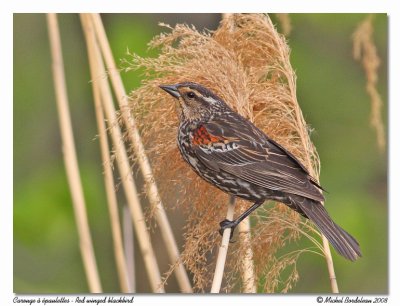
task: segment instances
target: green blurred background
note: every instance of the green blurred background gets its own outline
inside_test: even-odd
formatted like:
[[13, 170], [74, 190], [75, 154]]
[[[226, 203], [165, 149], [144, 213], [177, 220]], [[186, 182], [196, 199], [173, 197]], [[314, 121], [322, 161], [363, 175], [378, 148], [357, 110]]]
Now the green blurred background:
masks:
[[[366, 14], [290, 14], [293, 29], [288, 38], [292, 64], [297, 74], [298, 96], [306, 121], [315, 129], [312, 138], [318, 150], [322, 163], [321, 183], [328, 191], [326, 204], [333, 218], [360, 241], [364, 257], [355, 263], [351, 263], [333, 254], [339, 286], [343, 293], [388, 293], [388, 225], [387, 184], [387, 153], [378, 150], [375, 134], [369, 123], [370, 100], [365, 90], [365, 77], [362, 67], [352, 59], [352, 34], [357, 24], [365, 18]], [[51, 64], [45, 14], [14, 14], [14, 179], [14, 231], [13, 236], [14, 291], [18, 293], [80, 293], [88, 290], [81, 260], [70, 196], [64, 169], [51, 70]], [[78, 14], [60, 14], [59, 19], [63, 48], [69, 98], [77, 151], [101, 281], [105, 292], [119, 292], [113, 252], [108, 213], [102, 178], [102, 172], [86, 49]], [[127, 49], [143, 56], [148, 55], [146, 43], [161, 30], [157, 24], [162, 21], [172, 25], [183, 22], [196, 25], [198, 29], [216, 29], [221, 18], [220, 14], [102, 14], [103, 20], [116, 60], [126, 58]], [[292, 292], [299, 293], [330, 292], [326, 265], [322, 258], [310, 255], [301, 257], [298, 264], [300, 279]], [[381, 60], [378, 88], [384, 102], [383, 119], [387, 127], [387, 38], [388, 30], [387, 15], [379, 14], [374, 17], [374, 37]], [[150, 292], [140, 256], [136, 256], [137, 273], [137, 292]], [[158, 235], [156, 231], [152, 236], [162, 272], [169, 267]], [[140, 77], [134, 72], [122, 74], [126, 89], [130, 91], [140, 84]], [[174, 211], [174, 230], [181, 246], [183, 219]], [[170, 292], [178, 292], [176, 282], [172, 276], [165, 289]]]

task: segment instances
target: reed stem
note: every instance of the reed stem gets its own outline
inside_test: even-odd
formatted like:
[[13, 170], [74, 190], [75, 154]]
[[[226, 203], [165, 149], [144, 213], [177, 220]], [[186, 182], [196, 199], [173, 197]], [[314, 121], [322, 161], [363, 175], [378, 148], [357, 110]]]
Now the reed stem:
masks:
[[118, 209], [117, 199], [115, 191], [115, 186], [111, 164], [111, 160], [109, 152], [109, 146], [107, 136], [106, 125], [104, 121], [104, 114], [101, 103], [101, 99], [99, 86], [99, 82], [92, 82], [95, 110], [99, 133], [101, 154], [103, 163], [105, 189], [106, 187], [107, 202], [109, 211], [112, 234], [114, 246], [114, 252], [121, 291], [124, 293], [130, 293], [127, 272], [127, 265], [123, 245], [122, 239], [121, 226]]
[[117, 164], [122, 181], [123, 186], [130, 210], [132, 219], [145, 265], [152, 290], [159, 293], [165, 292], [162, 283], [160, 273], [147, 228], [145, 222], [137, 191], [131, 171], [129, 161], [123, 141], [122, 133], [119, 127], [111, 91], [108, 82], [105, 78], [106, 71], [104, 63], [102, 59], [99, 46], [96, 39], [91, 19], [90, 14], [81, 14], [81, 19], [86, 39], [92, 77], [92, 82], [100, 82], [99, 86], [102, 98], [102, 105], [109, 125], [109, 129], [115, 150]]
[[69, 110], [64, 68], [61, 42], [57, 18], [57, 14], [47, 14], [47, 20], [52, 58], [52, 67], [60, 127], [64, 160], [68, 182], [71, 194], [75, 218], [79, 237], [81, 254], [90, 292], [93, 293], [101, 293], [102, 291], [89, 227], [82, 185], [79, 172], [79, 169], [74, 141], [71, 119]]
[[136, 127], [135, 121], [130, 112], [127, 100], [127, 96], [118, 70], [115, 64], [103, 25], [99, 14], [91, 14], [93, 25], [107, 68], [121, 111], [123, 120], [127, 128], [127, 133], [137, 157], [138, 162], [146, 184], [148, 198], [152, 206], [156, 208], [156, 220], [159, 226], [162, 237], [165, 243], [168, 255], [172, 264], [178, 263], [175, 271], [175, 275], [182, 292], [189, 293], [193, 292], [187, 273], [180, 259], [180, 255], [172, 229], [169, 222], [158, 191], [149, 161], [146, 155], [144, 146], [141, 140], [140, 135]]
[[[224, 269], [226, 261], [229, 243], [231, 232], [231, 227], [224, 230], [218, 254], [213, 280], [212, 284], [211, 293], [219, 293], [221, 288], [223, 276]], [[235, 199], [232, 195], [229, 201], [226, 218], [228, 220], [233, 220], [234, 215]]]

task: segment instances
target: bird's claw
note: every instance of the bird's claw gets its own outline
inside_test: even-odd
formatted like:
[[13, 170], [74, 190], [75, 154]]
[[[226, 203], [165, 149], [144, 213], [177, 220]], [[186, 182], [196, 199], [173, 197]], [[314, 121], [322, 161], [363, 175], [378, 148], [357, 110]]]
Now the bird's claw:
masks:
[[231, 228], [230, 238], [229, 239], [231, 243], [235, 241], [233, 241], [231, 240], [233, 236], [234, 228], [235, 230], [236, 225], [234, 221], [231, 221], [226, 219], [222, 221], [221, 221], [219, 225], [220, 225], [220, 229], [219, 230], [220, 235], [222, 236], [225, 229]]

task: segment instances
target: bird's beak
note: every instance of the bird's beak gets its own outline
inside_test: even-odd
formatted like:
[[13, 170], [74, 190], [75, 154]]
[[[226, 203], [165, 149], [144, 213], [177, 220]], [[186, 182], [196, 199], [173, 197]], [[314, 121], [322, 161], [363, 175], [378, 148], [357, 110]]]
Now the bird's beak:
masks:
[[176, 85], [160, 85], [159, 87], [164, 90], [178, 100], [181, 96]]

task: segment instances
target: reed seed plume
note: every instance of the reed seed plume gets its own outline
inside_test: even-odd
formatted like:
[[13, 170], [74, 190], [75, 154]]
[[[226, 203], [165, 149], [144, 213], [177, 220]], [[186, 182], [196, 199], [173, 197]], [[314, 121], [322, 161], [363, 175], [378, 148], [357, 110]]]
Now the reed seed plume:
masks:
[[[260, 14], [233, 14], [222, 20], [217, 30], [200, 32], [192, 26], [181, 24], [171, 27], [162, 23], [167, 32], [157, 36], [150, 42], [149, 47], [159, 49], [159, 55], [154, 58], [144, 58], [134, 54], [124, 63], [126, 70], [140, 70], [144, 80], [141, 87], [132, 92], [130, 108], [135, 117], [146, 147], [163, 200], [168, 209], [181, 209], [187, 217], [184, 231], [183, 262], [192, 275], [195, 290], [202, 292], [209, 290], [215, 263], [216, 250], [221, 238], [218, 233], [219, 222], [225, 218], [228, 196], [200, 179], [181, 158], [176, 143], [178, 121], [176, 109], [177, 105], [158, 86], [164, 84], [173, 84], [187, 81], [199, 83], [213, 91], [235, 110], [253, 122], [268, 135], [288, 149], [306, 166], [315, 178], [319, 178], [319, 158], [308, 134], [308, 129], [296, 98], [296, 78], [289, 61], [289, 48], [284, 37], [278, 34], [268, 15]], [[251, 239], [256, 276], [263, 285], [259, 290], [264, 292], [289, 291], [299, 278], [296, 268], [296, 261], [305, 249], [283, 255], [279, 252], [283, 247], [305, 235], [316, 243], [316, 253], [320, 247], [314, 236], [313, 227], [284, 205], [266, 205], [252, 216]], [[243, 244], [241, 238], [234, 236], [238, 242], [230, 245], [224, 281], [225, 291], [239, 290], [243, 284], [240, 274], [240, 261], [249, 243]], [[238, 200], [235, 215], [244, 211], [251, 203]], [[281, 280], [281, 272], [286, 269], [289, 276]], [[173, 268], [164, 275], [169, 276]]]
[[370, 14], [359, 24], [353, 34], [353, 58], [361, 62], [365, 72], [367, 82], [366, 86], [366, 90], [371, 100], [371, 106], [370, 125], [375, 129], [378, 147], [382, 151], [385, 149], [386, 141], [383, 121], [382, 120], [382, 108], [383, 104], [382, 99], [377, 89], [378, 77], [378, 70], [381, 63], [373, 37], [373, 15]]
[[276, 16], [281, 26], [282, 30], [282, 34], [286, 36], [290, 35], [292, 29], [291, 20], [288, 13], [277, 13]]

